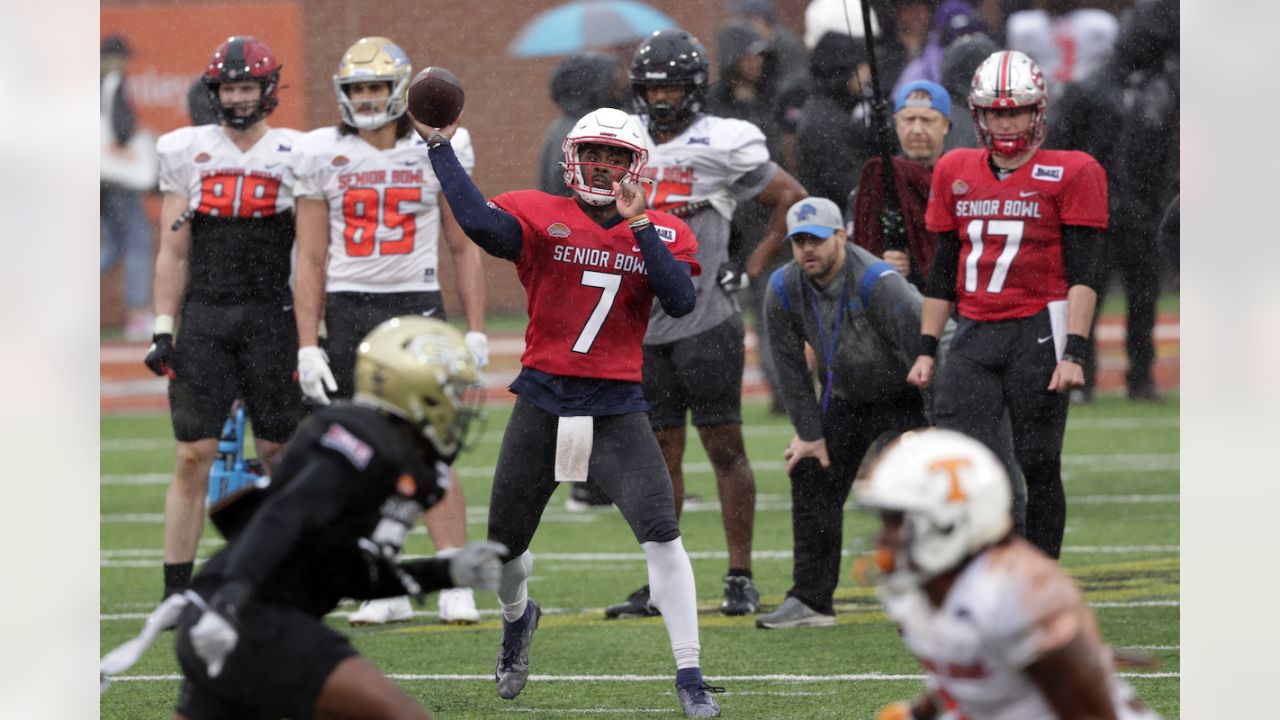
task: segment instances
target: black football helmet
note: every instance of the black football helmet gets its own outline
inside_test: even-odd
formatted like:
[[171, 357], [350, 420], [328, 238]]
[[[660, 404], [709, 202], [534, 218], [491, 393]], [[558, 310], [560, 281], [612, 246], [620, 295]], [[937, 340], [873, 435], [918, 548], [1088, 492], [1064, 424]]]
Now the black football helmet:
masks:
[[[280, 71], [282, 67], [266, 44], [252, 36], [233, 36], [220, 44], [211, 57], [202, 78], [221, 111], [224, 122], [230, 127], [240, 130], [246, 129], [272, 113], [279, 101], [278, 95]], [[221, 83], [255, 81], [262, 87], [261, 100], [250, 115], [239, 115], [234, 107], [222, 105], [218, 94]]]
[[[648, 117], [653, 126], [664, 131], [678, 130], [702, 110], [708, 79], [709, 62], [706, 50], [696, 37], [684, 30], [669, 29], [655, 32], [640, 45], [634, 56], [630, 71], [630, 79], [637, 113]], [[655, 86], [681, 86], [685, 92], [683, 100], [677, 105], [666, 103], [648, 103], [644, 89]]]

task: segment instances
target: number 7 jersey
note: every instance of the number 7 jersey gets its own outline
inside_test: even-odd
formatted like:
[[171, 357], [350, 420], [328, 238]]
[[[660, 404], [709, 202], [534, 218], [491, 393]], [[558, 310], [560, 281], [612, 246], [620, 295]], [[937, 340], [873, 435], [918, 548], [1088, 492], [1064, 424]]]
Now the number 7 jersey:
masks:
[[[332, 126], [308, 132], [299, 143], [298, 179], [294, 190], [296, 197], [325, 200], [329, 211], [329, 245], [326, 287], [327, 292], [420, 292], [439, 291], [438, 266], [441, 223], [440, 186], [429, 161], [425, 142], [412, 131], [388, 150], [379, 150], [355, 134], [341, 134]], [[462, 166], [470, 174], [476, 162], [468, 130], [459, 128], [452, 142]]]
[[1104, 169], [1088, 154], [1076, 151], [1041, 150], [1001, 182], [988, 164], [989, 151], [982, 149], [956, 149], [943, 156], [933, 171], [931, 191], [926, 213], [927, 230], [939, 233], [956, 231], [962, 244], [957, 275], [957, 310], [961, 316], [980, 321], [994, 321], [1034, 316], [1050, 302], [1066, 299], [1068, 289], [1063, 258], [1062, 225], [1071, 225], [1106, 229], [1108, 224], [1107, 178]]

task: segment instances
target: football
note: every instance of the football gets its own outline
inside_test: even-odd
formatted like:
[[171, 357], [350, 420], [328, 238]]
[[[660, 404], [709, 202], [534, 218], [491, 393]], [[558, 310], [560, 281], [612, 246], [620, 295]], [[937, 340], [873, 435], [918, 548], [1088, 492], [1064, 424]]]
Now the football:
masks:
[[420, 122], [435, 128], [441, 128], [451, 124], [457, 120], [463, 108], [465, 95], [460, 80], [450, 71], [441, 67], [431, 66], [419, 72], [412, 81], [408, 91], [408, 109], [412, 116]]

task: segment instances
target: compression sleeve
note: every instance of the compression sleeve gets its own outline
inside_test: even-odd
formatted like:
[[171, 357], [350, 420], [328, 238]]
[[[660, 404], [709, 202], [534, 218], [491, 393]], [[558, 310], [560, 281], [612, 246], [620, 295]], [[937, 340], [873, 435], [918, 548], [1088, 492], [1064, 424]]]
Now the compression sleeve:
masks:
[[457, 158], [450, 143], [442, 143], [429, 149], [428, 154], [437, 178], [440, 182], [447, 202], [464, 233], [490, 255], [515, 262], [520, 257], [523, 243], [523, 231], [518, 219], [509, 213], [488, 204]]
[[673, 317], [682, 317], [693, 310], [696, 298], [689, 265], [681, 262], [668, 250], [652, 224], [647, 224], [641, 230], [632, 230], [644, 259], [650, 287], [661, 304], [664, 312]]
[[1062, 229], [1062, 247], [1064, 267], [1068, 286], [1085, 285], [1100, 293], [1105, 280], [1105, 274], [1101, 266], [1100, 252], [1102, 245], [1100, 238], [1101, 230], [1091, 227], [1072, 225], [1064, 225]]
[[935, 255], [931, 262], [929, 274], [924, 286], [922, 294], [927, 297], [953, 302], [956, 300], [956, 284], [960, 251], [960, 241], [957, 232], [953, 230], [939, 234]]

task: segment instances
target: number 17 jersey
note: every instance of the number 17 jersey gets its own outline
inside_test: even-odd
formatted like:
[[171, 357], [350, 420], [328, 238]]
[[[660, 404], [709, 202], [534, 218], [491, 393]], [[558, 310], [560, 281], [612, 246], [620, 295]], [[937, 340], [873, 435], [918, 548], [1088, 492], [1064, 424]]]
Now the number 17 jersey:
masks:
[[961, 245], [957, 282], [957, 311], [961, 316], [982, 322], [1030, 317], [1041, 311], [1048, 303], [1066, 299], [1068, 289], [1063, 258], [1062, 225], [1075, 225], [1106, 230], [1108, 222], [1107, 180], [1104, 169], [1088, 154], [1076, 151], [1041, 150], [1004, 180], [997, 179], [988, 162], [988, 149], [956, 149], [943, 156], [934, 170], [926, 217], [927, 230], [935, 233], [957, 231]]

